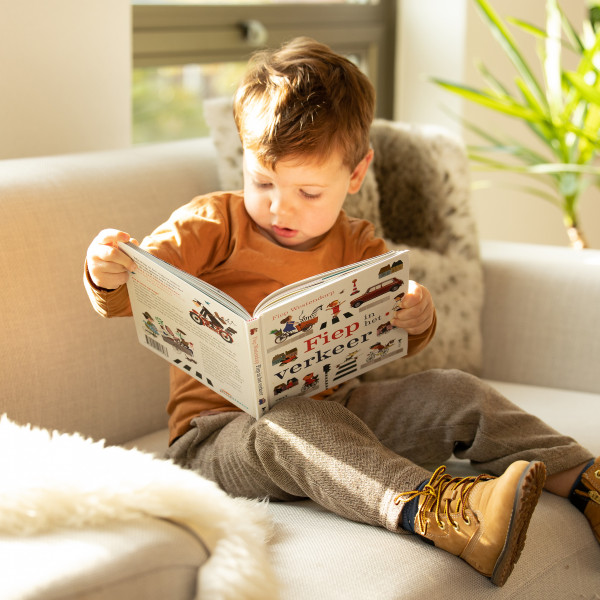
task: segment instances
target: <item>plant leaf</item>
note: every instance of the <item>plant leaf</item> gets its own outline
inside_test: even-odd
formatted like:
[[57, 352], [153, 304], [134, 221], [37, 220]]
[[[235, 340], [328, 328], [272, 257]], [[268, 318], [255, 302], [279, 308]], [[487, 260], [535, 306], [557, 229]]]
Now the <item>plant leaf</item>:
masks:
[[[596, 104], [590, 104], [585, 117], [584, 126], [585, 131], [590, 133], [593, 137], [593, 142], [588, 138], [580, 138], [579, 143], [579, 164], [586, 164], [593, 160], [597, 151], [600, 149], [600, 141], [598, 137], [598, 133], [600, 129], [600, 105]], [[592, 132], [596, 132], [595, 137]]]
[[546, 95], [550, 112], [551, 119], [553, 123], [560, 119], [563, 107], [562, 84], [561, 51], [561, 29], [562, 19], [555, 0], [547, 0], [546, 7], [547, 12], [546, 27], [547, 36], [545, 40], [544, 72], [547, 88]]
[[583, 98], [587, 101], [596, 104], [600, 104], [600, 92], [598, 89], [587, 84], [584, 79], [579, 73], [569, 72], [565, 73], [565, 77], [580, 93]]
[[517, 184], [493, 182], [493, 183], [487, 180], [477, 180], [472, 183], [472, 189], [482, 189], [496, 187], [507, 189], [518, 190], [541, 198], [549, 202], [558, 208], [562, 208], [562, 201], [554, 194], [552, 194], [538, 188], [531, 186]]
[[526, 120], [525, 124], [540, 140], [544, 144], [550, 149], [553, 154], [561, 154], [553, 143], [557, 136], [556, 128], [547, 106], [539, 106], [536, 99], [532, 95], [529, 89], [521, 79], [517, 77], [516, 83], [525, 99], [539, 115], [539, 119], [534, 122]]
[[483, 80], [495, 94], [499, 96], [512, 97], [511, 93], [487, 68], [481, 61], [476, 66]]
[[[583, 45], [576, 32], [564, 14], [560, 7], [557, 7], [563, 20], [563, 25], [566, 35], [566, 39], [561, 39], [561, 43], [564, 48], [577, 53], [581, 53], [583, 50]], [[506, 17], [507, 22], [511, 23], [537, 38], [544, 39], [547, 37], [546, 31], [533, 24], [521, 20], [513, 17]]]
[[561, 16], [563, 29], [567, 38], [570, 43], [573, 50], [574, 51], [580, 54], [584, 51], [584, 46], [581, 39], [567, 17], [562, 9], [558, 6]]
[[518, 49], [513, 37], [504, 25], [497, 14], [486, 0], [474, 0], [482, 17], [488, 24], [492, 33], [499, 43], [519, 73], [526, 82], [540, 103], [545, 103], [545, 96], [540, 85], [529, 66]]
[[501, 98], [490, 95], [484, 92], [471, 87], [446, 81], [441, 79], [433, 78], [432, 81], [438, 85], [463, 97], [464, 98], [508, 115], [530, 121], [537, 121], [541, 118], [538, 112], [517, 103], [511, 98]]
[[471, 131], [483, 140], [487, 141], [492, 145], [489, 151], [492, 152], [498, 149], [503, 152], [511, 151], [514, 156], [530, 164], [542, 163], [548, 162], [548, 158], [538, 152], [533, 150], [511, 138], [502, 139], [483, 129], [474, 123], [457, 114], [449, 110], [445, 110], [449, 115], [458, 120], [465, 129]]
[[591, 165], [581, 165], [570, 163], [547, 163], [543, 164], [519, 167], [515, 170], [535, 174], [559, 174], [574, 173], [578, 174], [591, 175], [595, 177], [600, 177], [600, 167], [596, 167]]
[[526, 22], [514, 17], [507, 17], [506, 20], [512, 24], [513, 24], [536, 37], [542, 38], [546, 38], [546, 31], [530, 23]]
[[557, 194], [559, 193], [560, 179], [560, 174], [552, 173], [533, 173], [528, 171], [526, 167], [515, 166], [514, 164], [508, 164], [497, 160], [493, 160], [486, 156], [480, 155], [473, 152], [469, 152], [468, 157], [474, 164], [473, 166], [474, 170], [482, 170], [514, 173], [520, 176], [527, 177], [547, 185]]
[[483, 146], [469, 145], [469, 151], [475, 150], [479, 152], [485, 152], [493, 154], [497, 153], [510, 155], [526, 164], [532, 165], [549, 162], [547, 158], [540, 154], [515, 142], [508, 141], [505, 143], [494, 143], [493, 141], [491, 146]]

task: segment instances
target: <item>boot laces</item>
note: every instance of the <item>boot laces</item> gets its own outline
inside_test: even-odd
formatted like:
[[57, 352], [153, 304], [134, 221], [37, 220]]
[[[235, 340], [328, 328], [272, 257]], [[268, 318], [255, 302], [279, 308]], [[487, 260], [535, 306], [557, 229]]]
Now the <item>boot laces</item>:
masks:
[[[438, 527], [444, 531], [445, 526], [441, 515], [445, 516], [454, 529], [458, 530], [458, 524], [451, 516], [452, 512], [459, 512], [462, 519], [467, 525], [471, 523], [466, 511], [469, 507], [469, 496], [473, 488], [480, 482], [497, 478], [487, 474], [481, 474], [477, 476], [461, 477], [453, 477], [445, 472], [447, 468], [442, 464], [433, 474], [422, 490], [414, 490], [398, 494], [394, 500], [395, 504], [406, 503], [421, 495], [425, 499], [418, 512], [417, 518], [419, 519], [420, 530], [426, 535], [429, 520], [424, 519], [424, 514], [433, 511]], [[451, 503], [457, 495], [452, 492], [447, 498], [443, 498], [446, 491], [454, 492], [461, 488], [457, 503], [454, 511], [451, 510]]]
[[600, 494], [594, 490], [590, 490], [589, 492], [584, 492], [578, 489], [574, 489], [574, 494], [582, 496], [591, 501], [599, 505], [600, 505]]
[[[577, 488], [574, 490], [574, 494], [582, 496], [591, 501], [599, 505], [600, 505], [600, 493], [592, 488], [588, 491], [583, 491]], [[593, 474], [596, 479], [600, 480], [600, 468], [595, 470]], [[594, 466], [598, 464], [597, 460]], [[595, 485], [598, 487], [598, 484]]]

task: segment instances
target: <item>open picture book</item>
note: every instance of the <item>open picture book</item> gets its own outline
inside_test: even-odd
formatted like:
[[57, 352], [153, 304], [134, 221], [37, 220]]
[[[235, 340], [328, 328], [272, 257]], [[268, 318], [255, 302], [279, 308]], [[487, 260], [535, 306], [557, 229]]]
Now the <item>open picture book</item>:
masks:
[[136, 262], [136, 271], [130, 275], [127, 285], [139, 342], [257, 419], [279, 401], [290, 396], [314, 395], [406, 354], [408, 337], [405, 331], [391, 325], [394, 311], [398, 309], [408, 285], [408, 251], [394, 251], [306, 279], [284, 287], [264, 298], [251, 315], [231, 297], [207, 283], [170, 265], [131, 243], [119, 243], [120, 248]]

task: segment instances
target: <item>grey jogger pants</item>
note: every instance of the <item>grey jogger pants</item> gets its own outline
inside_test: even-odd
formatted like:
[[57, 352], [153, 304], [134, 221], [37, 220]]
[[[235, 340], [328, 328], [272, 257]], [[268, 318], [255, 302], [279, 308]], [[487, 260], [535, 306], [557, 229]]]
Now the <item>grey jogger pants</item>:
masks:
[[537, 418], [523, 411], [478, 378], [457, 370], [431, 370], [396, 380], [345, 385], [326, 400], [291, 398], [280, 402], [258, 421], [244, 413], [230, 412], [196, 418], [191, 429], [170, 446], [168, 458], [216, 482], [227, 492], [236, 496], [282, 500], [312, 499], [329, 510], [347, 518], [397, 531], [401, 508], [393, 502], [397, 494], [414, 489], [432, 474], [429, 470], [442, 464], [452, 455], [469, 460], [480, 470], [499, 476], [515, 460], [543, 460], [550, 475], [589, 460], [593, 456], [570, 438], [559, 434]]

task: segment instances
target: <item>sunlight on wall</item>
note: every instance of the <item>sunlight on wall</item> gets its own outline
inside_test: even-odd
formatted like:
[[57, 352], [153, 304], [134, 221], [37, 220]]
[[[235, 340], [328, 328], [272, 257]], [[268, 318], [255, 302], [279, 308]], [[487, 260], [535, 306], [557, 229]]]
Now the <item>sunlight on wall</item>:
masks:
[[457, 120], [449, 116], [448, 111], [461, 115], [462, 103], [458, 97], [454, 98], [428, 81], [429, 77], [440, 76], [460, 81], [464, 75], [464, 51], [466, 31], [466, 4], [468, 0], [454, 0], [450, 2], [439, 2], [439, 0], [405, 0], [399, 4], [398, 11], [395, 98], [394, 118], [413, 123], [442, 125], [457, 133], [462, 129]]
[[130, 44], [130, 0], [54, 0], [50, 2], [35, 0], [2, 3], [0, 23], [0, 69], [3, 90], [0, 96], [0, 159], [98, 150], [128, 146], [130, 142], [130, 89], [131, 67]]

